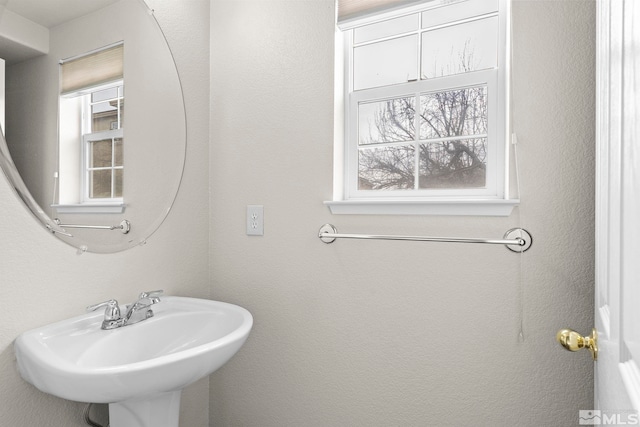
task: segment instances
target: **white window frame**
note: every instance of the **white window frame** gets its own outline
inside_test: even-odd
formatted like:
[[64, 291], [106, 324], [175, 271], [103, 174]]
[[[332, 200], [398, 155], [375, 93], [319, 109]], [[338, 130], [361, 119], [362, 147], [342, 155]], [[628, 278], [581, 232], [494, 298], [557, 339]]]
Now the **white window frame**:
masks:
[[[393, 10], [339, 24], [340, 28], [336, 27], [336, 66], [334, 170], [334, 196], [332, 201], [325, 202], [334, 214], [427, 214], [450, 215], [493, 215], [508, 216], [519, 200], [509, 198], [508, 184], [509, 164], [508, 138], [510, 133], [508, 112], [509, 98], [509, 34], [510, 0], [431, 0], [403, 9]], [[488, 89], [488, 128], [487, 136], [489, 145], [486, 174], [487, 183], [486, 188], [457, 190], [400, 190], [394, 191], [358, 190], [358, 143], [357, 106], [360, 101], [372, 101], [416, 95], [432, 92], [452, 90], [486, 85]], [[361, 26], [456, 3], [461, 15], [453, 20], [473, 20], [495, 15], [499, 17], [499, 47], [497, 68], [388, 86], [353, 91], [352, 60], [354, 28]], [[491, 3], [500, 5], [498, 11], [486, 12], [487, 7], [494, 8]]]
[[51, 207], [61, 214], [92, 213], [118, 214], [124, 212], [126, 206], [122, 197], [104, 198], [89, 198], [89, 182], [87, 168], [89, 164], [87, 146], [90, 140], [94, 141], [109, 138], [125, 138], [123, 129], [98, 132], [91, 134], [91, 103], [90, 98], [92, 93], [118, 86], [124, 86], [123, 54], [124, 42], [119, 42], [83, 54], [60, 61], [59, 134], [58, 170], [55, 174], [56, 184], [57, 203], [52, 203]]
[[[96, 92], [120, 86], [124, 87], [123, 79], [83, 91], [84, 100], [82, 110], [82, 163], [81, 161], [82, 174], [81, 195], [82, 193], [81, 203], [86, 204], [101, 204], [105, 205], [112, 204], [121, 205], [124, 197], [94, 198], [90, 197], [91, 190], [90, 185], [90, 172], [96, 170], [110, 170], [113, 172], [116, 170], [123, 170], [123, 166], [113, 166], [115, 163], [115, 150], [112, 150], [112, 159], [110, 167], [90, 168], [90, 153], [89, 144], [95, 141], [99, 141], [108, 139], [112, 139], [112, 148], [114, 139], [124, 139], [124, 132], [122, 126], [114, 130], [95, 132], [91, 133], [92, 123], [92, 110], [91, 95]], [[115, 187], [115, 173], [112, 174], [111, 189], [112, 195]], [[122, 123], [119, 105], [118, 107], [118, 123]]]
[[[59, 156], [74, 156], [78, 160], [69, 162], [69, 172], [71, 184], [65, 193], [65, 202], [55, 203], [51, 205], [59, 213], [65, 214], [78, 213], [122, 213], [125, 208], [124, 197], [102, 198], [90, 198], [89, 177], [89, 153], [88, 144], [92, 141], [120, 138], [124, 139], [124, 128], [91, 133], [91, 93], [123, 85], [123, 79], [109, 83], [65, 94], [60, 98], [78, 98], [75, 115], [78, 119], [77, 130], [77, 136], [71, 138], [78, 141], [72, 144], [76, 147]], [[107, 169], [124, 169], [124, 166], [104, 168]], [[112, 175], [112, 191], [113, 189], [115, 176]], [[112, 156], [112, 166], [114, 160]]]

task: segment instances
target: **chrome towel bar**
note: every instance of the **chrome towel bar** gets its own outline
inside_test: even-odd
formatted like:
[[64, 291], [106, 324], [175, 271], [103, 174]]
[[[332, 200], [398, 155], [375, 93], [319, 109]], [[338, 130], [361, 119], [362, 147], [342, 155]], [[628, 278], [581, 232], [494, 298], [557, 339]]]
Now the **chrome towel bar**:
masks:
[[319, 230], [318, 237], [325, 243], [329, 244], [340, 238], [355, 239], [386, 240], [420, 241], [437, 242], [464, 243], [499, 244], [505, 245], [506, 248], [514, 252], [524, 252], [530, 248], [532, 244], [532, 236], [527, 230], [520, 228], [514, 228], [507, 231], [502, 239], [461, 238], [445, 237], [413, 236], [383, 235], [347, 234], [339, 234], [337, 229], [331, 224], [325, 224]]
[[105, 226], [95, 225], [88, 225], [66, 224], [61, 224], [59, 219], [57, 218], [53, 221], [61, 228], [92, 229], [115, 230], [120, 230], [124, 234], [130, 233], [131, 225], [128, 220], [124, 220], [118, 225]]

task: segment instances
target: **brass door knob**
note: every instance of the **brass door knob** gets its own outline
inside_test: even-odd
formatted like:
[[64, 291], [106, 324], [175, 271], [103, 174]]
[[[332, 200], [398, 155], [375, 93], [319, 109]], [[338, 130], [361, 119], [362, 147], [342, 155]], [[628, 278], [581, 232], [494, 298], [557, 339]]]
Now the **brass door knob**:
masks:
[[590, 350], [593, 360], [597, 360], [598, 353], [597, 340], [597, 332], [595, 328], [591, 330], [593, 335], [584, 337], [575, 331], [570, 329], [563, 329], [558, 331], [556, 337], [557, 341], [566, 349], [574, 352], [587, 347]]

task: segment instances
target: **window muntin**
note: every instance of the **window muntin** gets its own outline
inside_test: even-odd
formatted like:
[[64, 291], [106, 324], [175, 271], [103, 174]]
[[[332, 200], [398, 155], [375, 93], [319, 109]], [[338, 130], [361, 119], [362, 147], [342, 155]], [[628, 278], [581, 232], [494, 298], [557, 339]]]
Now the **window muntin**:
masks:
[[[504, 197], [505, 147], [506, 123], [505, 113], [505, 48], [501, 47], [506, 41], [504, 18], [497, 10], [497, 0], [470, 0], [386, 20], [345, 31], [346, 45], [345, 172], [344, 199], [414, 197], [424, 200], [432, 197], [497, 198]], [[401, 50], [408, 56], [398, 60]], [[449, 7], [454, 13], [443, 13]], [[446, 56], [441, 52], [455, 52]]]

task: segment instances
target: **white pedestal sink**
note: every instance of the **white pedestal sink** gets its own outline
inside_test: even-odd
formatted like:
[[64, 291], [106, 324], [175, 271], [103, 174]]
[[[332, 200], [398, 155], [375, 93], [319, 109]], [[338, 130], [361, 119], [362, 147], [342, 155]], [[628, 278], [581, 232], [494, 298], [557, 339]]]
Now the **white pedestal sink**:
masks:
[[42, 391], [68, 400], [109, 404], [110, 427], [178, 427], [181, 389], [212, 373], [229, 360], [243, 345], [252, 327], [252, 315], [243, 307], [216, 301], [179, 297], [161, 297], [162, 302], [152, 306], [155, 316], [139, 323], [111, 330], [101, 330], [103, 313], [91, 313], [25, 332], [17, 338], [14, 346], [21, 376]]

